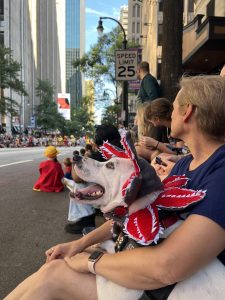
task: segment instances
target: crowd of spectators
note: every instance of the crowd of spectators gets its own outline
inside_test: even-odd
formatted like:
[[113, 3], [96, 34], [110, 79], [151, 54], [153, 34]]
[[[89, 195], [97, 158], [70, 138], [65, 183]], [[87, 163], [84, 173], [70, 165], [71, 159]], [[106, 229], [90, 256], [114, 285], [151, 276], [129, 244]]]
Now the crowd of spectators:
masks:
[[69, 146], [67, 147], [74, 146], [80, 146], [84, 147], [85, 146], [87, 142], [85, 137], [84, 137], [77, 139], [72, 135], [71, 136], [53, 135], [43, 135], [19, 134], [15, 135], [8, 133], [1, 133], [0, 136], [0, 148], [17, 148], [28, 147], [45, 146], [45, 147], [50, 145], [57, 146]]

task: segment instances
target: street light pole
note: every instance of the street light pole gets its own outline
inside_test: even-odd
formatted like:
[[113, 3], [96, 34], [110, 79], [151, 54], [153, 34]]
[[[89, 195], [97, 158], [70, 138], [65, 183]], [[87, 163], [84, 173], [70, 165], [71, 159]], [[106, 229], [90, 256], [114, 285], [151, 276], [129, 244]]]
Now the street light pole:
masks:
[[[123, 81], [122, 86], [122, 92], [123, 110], [125, 115], [124, 122], [124, 126], [127, 127], [128, 127], [128, 89], [128, 83], [127, 81]], [[127, 48], [127, 40], [125, 31], [121, 23], [117, 20], [113, 18], [109, 17], [100, 17], [97, 29], [97, 31], [101, 34], [104, 30], [102, 23], [103, 23], [102, 20], [105, 19], [109, 19], [115, 21], [120, 27], [123, 33], [123, 50], [126, 50]]]

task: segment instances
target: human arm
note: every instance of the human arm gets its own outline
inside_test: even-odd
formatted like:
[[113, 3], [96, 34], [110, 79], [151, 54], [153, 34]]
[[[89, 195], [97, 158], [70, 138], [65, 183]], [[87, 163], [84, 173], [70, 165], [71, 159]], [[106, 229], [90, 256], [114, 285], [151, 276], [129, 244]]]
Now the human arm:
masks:
[[170, 154], [174, 154], [175, 153], [166, 146], [167, 144], [160, 142], [151, 137], [144, 136], [140, 138], [140, 140], [139, 144], [148, 148], [151, 148], [155, 150], [159, 150], [161, 152]]
[[136, 144], [135, 147], [138, 157], [139, 156], [145, 159], [150, 162], [151, 161], [151, 157], [153, 153], [153, 151], [149, 148], [143, 147], [142, 145], [142, 147], [138, 144]]
[[76, 254], [93, 245], [107, 240], [111, 238], [112, 236], [111, 230], [112, 222], [110, 220], [106, 222], [101, 226], [97, 228], [93, 231], [79, 239], [68, 243], [59, 244], [55, 246], [54, 246], [46, 251], [46, 262], [49, 262], [55, 259], [62, 258], [66, 256], [70, 257]]
[[[154, 247], [143, 247], [114, 254], [104, 254], [100, 260], [95, 265], [95, 269], [96, 273], [112, 281], [128, 288], [149, 290], [158, 288], [181, 281], [189, 277], [212, 261], [225, 247], [225, 230], [213, 221], [206, 217], [198, 215], [192, 215], [162, 243]], [[69, 266], [79, 272], [88, 272], [87, 262], [89, 255], [84, 253], [74, 256], [73, 260], [67, 259]]]

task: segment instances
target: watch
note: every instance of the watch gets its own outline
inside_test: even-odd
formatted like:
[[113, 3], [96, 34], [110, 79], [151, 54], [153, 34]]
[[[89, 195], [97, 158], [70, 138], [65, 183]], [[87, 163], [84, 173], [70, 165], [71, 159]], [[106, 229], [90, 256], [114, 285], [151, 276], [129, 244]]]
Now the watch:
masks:
[[96, 274], [95, 269], [95, 265], [98, 260], [103, 256], [104, 252], [98, 251], [93, 252], [89, 257], [88, 260], [88, 268], [91, 273]]

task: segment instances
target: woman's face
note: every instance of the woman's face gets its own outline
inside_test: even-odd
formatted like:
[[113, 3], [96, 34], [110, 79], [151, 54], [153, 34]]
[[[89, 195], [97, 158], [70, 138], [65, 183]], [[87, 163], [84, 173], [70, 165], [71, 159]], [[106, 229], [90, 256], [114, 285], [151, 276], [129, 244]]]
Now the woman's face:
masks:
[[173, 103], [173, 111], [171, 117], [172, 120], [171, 125], [171, 136], [174, 138], [181, 138], [181, 136], [183, 132], [183, 120], [182, 115], [180, 110], [180, 106], [178, 100], [178, 99], [180, 96], [180, 92], [179, 92], [176, 97], [175, 101]]

